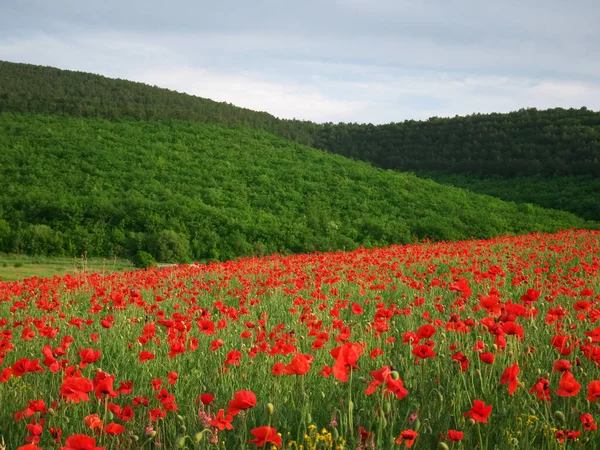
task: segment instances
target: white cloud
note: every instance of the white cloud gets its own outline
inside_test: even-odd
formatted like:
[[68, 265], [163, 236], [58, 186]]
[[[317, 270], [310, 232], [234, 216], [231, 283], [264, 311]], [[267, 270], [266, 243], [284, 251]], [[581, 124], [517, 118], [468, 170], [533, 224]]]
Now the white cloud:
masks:
[[[242, 34], [152, 35], [134, 33], [104, 32], [71, 34], [65, 36], [35, 35], [22, 39], [10, 38], [0, 39], [0, 59], [47, 65], [139, 81], [270, 113], [280, 117], [305, 119], [320, 122], [333, 121], [380, 123], [479, 112], [506, 112], [526, 107], [587, 107], [600, 111], [600, 81], [587, 81], [586, 74], [600, 69], [600, 60], [587, 60], [565, 53], [552, 58], [552, 52], [522, 44], [516, 53], [498, 43], [484, 48], [473, 43], [468, 46], [408, 38], [400, 41], [387, 37], [347, 40], [332, 36], [325, 42], [322, 37], [273, 35], [266, 33]], [[528, 60], [541, 75], [510, 73], [509, 67], [526, 68]], [[557, 71], [563, 67], [575, 74], [558, 78], [542, 74], [552, 68]], [[470, 71], [469, 64], [480, 69]]]

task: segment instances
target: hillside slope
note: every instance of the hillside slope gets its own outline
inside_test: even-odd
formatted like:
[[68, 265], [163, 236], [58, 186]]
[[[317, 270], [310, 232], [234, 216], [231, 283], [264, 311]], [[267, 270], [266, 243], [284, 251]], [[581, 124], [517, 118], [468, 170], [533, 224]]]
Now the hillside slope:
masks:
[[597, 226], [566, 213], [507, 202], [392, 171], [388, 171], [310, 148], [262, 132], [179, 121], [142, 121], [0, 113], [0, 251], [76, 255], [86, 250], [93, 255], [132, 255], [142, 249], [161, 260], [220, 259], [279, 251], [304, 252], [410, 242], [416, 238], [457, 239], [536, 231], [552, 231], [563, 228]]

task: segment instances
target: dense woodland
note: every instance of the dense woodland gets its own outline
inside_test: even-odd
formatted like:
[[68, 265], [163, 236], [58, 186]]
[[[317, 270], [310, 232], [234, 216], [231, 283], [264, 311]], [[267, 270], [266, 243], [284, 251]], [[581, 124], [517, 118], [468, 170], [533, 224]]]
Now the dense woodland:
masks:
[[489, 176], [511, 177], [540, 175], [583, 175], [600, 176], [600, 113], [584, 109], [553, 109], [542, 111], [527, 109], [507, 114], [480, 114], [451, 118], [432, 118], [426, 121], [408, 121], [377, 126], [369, 124], [317, 124], [305, 121], [279, 120], [272, 115], [129, 81], [111, 79], [97, 75], [22, 64], [0, 62], [0, 111], [60, 114], [113, 119], [128, 117], [143, 119], [176, 119], [261, 129], [307, 145], [373, 163], [381, 167], [401, 170], [467, 173]]
[[310, 148], [260, 131], [170, 120], [141, 121], [133, 119], [114, 120], [10, 113], [0, 113], [0, 251], [69, 256], [81, 254], [152, 257], [161, 261], [220, 259], [279, 251], [306, 252], [411, 242], [417, 238], [447, 239], [482, 238], [505, 234], [597, 226], [567, 213], [547, 210], [531, 205], [511, 203], [393, 171], [375, 168], [368, 164]]
[[549, 208], [569, 211], [583, 218], [590, 220], [600, 220], [600, 177], [586, 176], [539, 176], [505, 178], [496, 176], [486, 177], [470, 174], [450, 174], [442, 172], [425, 172], [418, 175], [429, 178], [437, 182], [467, 189], [477, 193], [485, 194], [520, 203], [534, 203]]

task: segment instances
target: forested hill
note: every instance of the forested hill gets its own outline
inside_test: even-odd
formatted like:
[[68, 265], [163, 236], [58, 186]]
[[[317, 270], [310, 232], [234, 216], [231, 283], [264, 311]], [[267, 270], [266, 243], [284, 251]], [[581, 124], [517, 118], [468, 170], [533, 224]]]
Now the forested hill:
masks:
[[181, 121], [89, 118], [9, 113], [0, 113], [0, 251], [39, 254], [79, 255], [86, 249], [90, 255], [152, 256], [163, 261], [222, 259], [280, 251], [299, 252], [412, 242], [416, 238], [452, 239], [483, 238], [504, 234], [557, 230], [573, 227], [598, 227], [567, 213], [512, 203], [439, 184], [415, 176], [382, 169], [308, 147], [260, 131]]
[[0, 111], [58, 114], [116, 119], [123, 117], [143, 119], [176, 119], [261, 129], [307, 145], [370, 162], [382, 167], [403, 170], [469, 173], [487, 176], [515, 177], [537, 175], [585, 175], [600, 176], [600, 113], [584, 109], [552, 109], [542, 111], [527, 109], [507, 114], [481, 114], [446, 119], [435, 118], [425, 121], [410, 121], [376, 126], [367, 124], [315, 124], [310, 122], [278, 119], [267, 113], [254, 111], [142, 84], [84, 73], [23, 64], [0, 62]]

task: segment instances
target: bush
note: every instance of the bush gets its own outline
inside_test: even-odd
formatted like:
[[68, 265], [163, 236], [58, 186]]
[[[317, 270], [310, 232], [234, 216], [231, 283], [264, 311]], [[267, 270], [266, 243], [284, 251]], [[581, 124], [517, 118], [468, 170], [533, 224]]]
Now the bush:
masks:
[[133, 262], [136, 267], [141, 269], [150, 267], [156, 263], [152, 255], [144, 251], [139, 250], [133, 257]]

